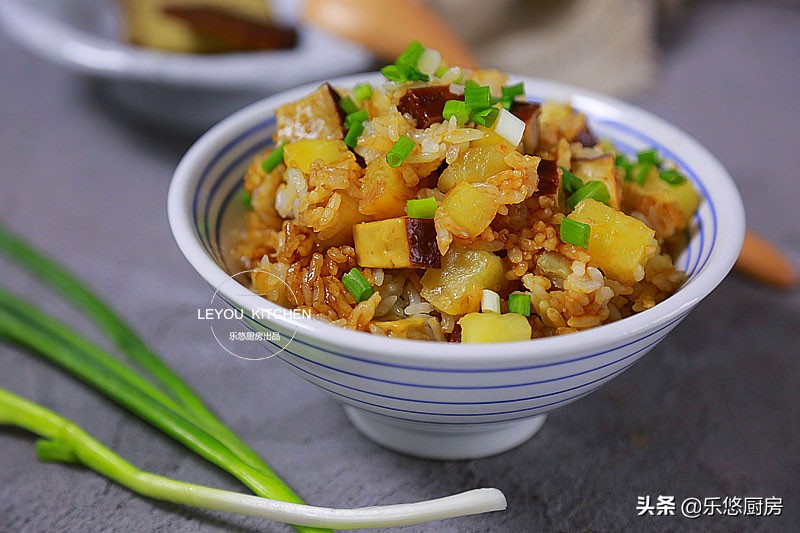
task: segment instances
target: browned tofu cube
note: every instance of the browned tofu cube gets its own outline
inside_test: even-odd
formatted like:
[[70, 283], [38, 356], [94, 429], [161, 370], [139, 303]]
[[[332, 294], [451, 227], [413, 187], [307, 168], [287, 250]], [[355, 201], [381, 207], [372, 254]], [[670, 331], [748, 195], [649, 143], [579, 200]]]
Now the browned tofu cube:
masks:
[[277, 124], [276, 136], [278, 142], [286, 141], [290, 143], [305, 139], [315, 139], [336, 140], [343, 139], [342, 115], [338, 103], [339, 98], [337, 93], [327, 82], [308, 96], [281, 106], [275, 111]]
[[354, 244], [358, 266], [377, 268], [441, 268], [441, 256], [436, 243], [436, 233], [433, 220], [407, 217], [399, 217], [380, 221], [357, 224], [353, 228]]

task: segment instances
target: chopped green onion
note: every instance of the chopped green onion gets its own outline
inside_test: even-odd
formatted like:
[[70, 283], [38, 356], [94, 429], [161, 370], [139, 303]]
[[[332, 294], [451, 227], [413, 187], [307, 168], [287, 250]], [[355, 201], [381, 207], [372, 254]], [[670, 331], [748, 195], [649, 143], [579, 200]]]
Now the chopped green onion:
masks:
[[359, 270], [355, 267], [354, 267], [342, 277], [342, 282], [345, 287], [353, 296], [358, 302], [365, 301], [373, 295], [374, 289]]
[[434, 75], [439, 78], [443, 77], [444, 75], [449, 69], [446, 64], [442, 62], [435, 71]]
[[464, 95], [464, 100], [468, 109], [473, 110], [483, 109], [491, 106], [491, 95], [489, 86], [470, 86], [469, 84], [465, 86]]
[[615, 159], [615, 166], [622, 168], [625, 171], [624, 178], [625, 181], [631, 181], [632, 179], [631, 173], [632, 169], [632, 165], [630, 161], [622, 154], [618, 154]]
[[245, 209], [249, 211], [253, 209], [252, 202], [252, 197], [250, 193], [246, 189], [242, 189], [240, 193], [240, 198], [241, 202]]
[[583, 186], [583, 181], [574, 174], [568, 170], [564, 167], [561, 167], [562, 173], [562, 185], [564, 189], [567, 193], [571, 194], [578, 190], [579, 188]]
[[273, 151], [262, 163], [262, 167], [265, 172], [270, 173], [283, 161], [284, 157], [284, 147], [287, 141], [282, 141]]
[[602, 181], [592, 180], [586, 183], [573, 193], [567, 200], [567, 204], [570, 209], [574, 209], [576, 205], [585, 199], [590, 198], [608, 205], [610, 198], [610, 194], [607, 187]]
[[471, 79], [464, 82], [465, 89], [466, 88], [473, 88], [480, 87], [480, 86], [475, 80], [471, 80]]
[[449, 100], [445, 102], [443, 110], [443, 118], [448, 121], [451, 117], [455, 116], [459, 125], [464, 125], [469, 119], [469, 112], [464, 101], [458, 100]]
[[518, 96], [524, 95], [525, 91], [523, 81], [513, 85], [505, 86], [502, 89], [502, 94], [501, 101], [512, 101]]
[[517, 313], [526, 316], [530, 316], [531, 312], [531, 298], [529, 294], [523, 293], [511, 293], [508, 298], [508, 309], [510, 313]]
[[492, 107], [488, 107], [480, 110], [473, 110], [470, 114], [471, 120], [477, 124], [487, 127], [492, 127], [499, 114], [499, 109]]
[[358, 139], [364, 130], [364, 126], [362, 122], [353, 122], [350, 126], [344, 139], [346, 145], [351, 148], [355, 148], [357, 144]]
[[654, 165], [650, 163], [644, 163], [639, 165], [635, 175], [632, 176], [633, 180], [640, 185], [644, 185], [648, 175], [654, 167]]
[[354, 124], [360, 124], [370, 119], [366, 110], [363, 109], [347, 115], [344, 122], [345, 128], [350, 128]]
[[421, 199], [413, 199], [407, 201], [406, 209], [408, 216], [412, 218], [429, 219], [433, 219], [435, 212], [438, 207], [436, 199], [432, 197]]
[[387, 65], [381, 69], [382, 74], [388, 79], [395, 82], [416, 81], [429, 81], [429, 76], [419, 71], [416, 67], [412, 67], [407, 65]]
[[340, 98], [339, 104], [340, 108], [346, 113], [344, 114], [348, 115], [356, 112], [360, 109], [350, 97]]
[[587, 224], [565, 217], [562, 221], [560, 228], [560, 237], [563, 242], [577, 246], [588, 250], [588, 248], [591, 230], [591, 227]]
[[[524, 122], [506, 109], [501, 109], [497, 118], [493, 125], [494, 133], [509, 142], [510, 145], [516, 147], [522, 139], [526, 126]], [[497, 110], [497, 108], [491, 108], [489, 109]]]
[[416, 67], [420, 57], [425, 52], [425, 48], [419, 41], [413, 40], [408, 46], [398, 57], [395, 63], [398, 65], [407, 65], [412, 67]]
[[389, 165], [394, 168], [399, 167], [406, 159], [416, 145], [416, 143], [407, 136], [401, 136], [398, 140], [386, 155], [386, 160]]
[[644, 164], [648, 163], [654, 166], [660, 166], [660, 160], [657, 151], [652, 149], [642, 151], [637, 154], [637, 159], [640, 164]]
[[481, 311], [485, 313], [488, 312], [501, 313], [500, 298], [499, 294], [491, 290], [483, 289], [482, 292], [481, 307]]
[[679, 185], [686, 182], [686, 177], [681, 174], [675, 169], [666, 169], [659, 172], [659, 177], [663, 180], [671, 185]]
[[359, 103], [366, 99], [370, 99], [372, 95], [372, 86], [368, 83], [363, 83], [354, 87], [352, 91], [352, 97], [356, 103]]

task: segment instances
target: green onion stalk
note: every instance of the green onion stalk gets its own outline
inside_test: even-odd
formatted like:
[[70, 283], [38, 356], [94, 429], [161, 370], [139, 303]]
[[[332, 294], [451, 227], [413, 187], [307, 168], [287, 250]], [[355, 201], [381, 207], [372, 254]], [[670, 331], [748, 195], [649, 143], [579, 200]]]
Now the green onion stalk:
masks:
[[330, 509], [272, 500], [188, 483], [141, 471], [98, 441], [77, 425], [54, 412], [0, 388], [0, 425], [10, 425], [29, 431], [41, 437], [36, 443], [36, 454], [43, 461], [82, 464], [137, 493], [154, 499], [206, 509], [254, 516], [292, 524], [299, 528], [323, 528], [354, 529], [413, 525], [435, 520], [499, 510], [506, 508], [506, 501], [501, 492], [495, 489], [478, 489], [452, 496], [424, 502], [355, 509]]

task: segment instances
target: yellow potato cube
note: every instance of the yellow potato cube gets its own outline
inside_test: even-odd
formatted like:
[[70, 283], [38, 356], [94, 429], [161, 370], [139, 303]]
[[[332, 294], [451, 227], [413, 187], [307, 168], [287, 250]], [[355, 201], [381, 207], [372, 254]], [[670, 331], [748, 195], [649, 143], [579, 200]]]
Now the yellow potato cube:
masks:
[[439, 311], [454, 315], [460, 315], [479, 310], [482, 289], [499, 291], [505, 281], [502, 259], [490, 252], [482, 250], [473, 250], [452, 246], [442, 260], [442, 269], [429, 269], [421, 279], [423, 287], [421, 295]]
[[463, 343], [511, 342], [515, 341], [530, 340], [532, 335], [532, 328], [525, 316], [515, 313], [503, 314], [491, 313], [470, 313], [461, 318], [458, 322], [462, 329], [461, 339]]
[[437, 220], [444, 217], [449, 217], [462, 232], [452, 231], [455, 235], [464, 238], [471, 238], [477, 236], [489, 226], [497, 213], [498, 205], [497, 199], [482, 188], [471, 184], [463, 180], [447, 193], [436, 215]]
[[380, 219], [396, 217], [404, 215], [407, 200], [414, 198], [415, 192], [414, 188], [407, 187], [404, 181], [401, 169], [389, 166], [384, 157], [378, 157], [368, 165], [362, 181], [362, 190], [363, 196], [359, 204], [359, 208], [362, 213]]
[[649, 258], [655, 253], [656, 249], [654, 238], [655, 232], [638, 219], [634, 218], [592, 199], [587, 199], [580, 202], [568, 217], [591, 227], [588, 251], [591, 256], [590, 265], [601, 269], [608, 277], [624, 283], [632, 283], [640, 281], [644, 275], [644, 266]]
[[318, 139], [304, 139], [284, 145], [284, 161], [288, 168], [299, 168], [307, 175], [310, 171], [311, 164], [315, 161], [320, 160], [322, 164], [329, 165], [343, 158], [347, 155], [348, 149], [343, 141]]
[[459, 182], [464, 181], [471, 183], [485, 182], [490, 177], [500, 172], [511, 168], [505, 163], [504, 158], [512, 149], [493, 143], [488, 145], [469, 148], [443, 171], [438, 182], [438, 187], [442, 192], [447, 192]]
[[648, 174], [643, 185], [643, 194], [649, 196], [662, 203], [673, 203], [686, 215], [687, 220], [691, 218], [699, 206], [700, 200], [698, 195], [693, 185], [688, 179], [680, 184], [673, 185], [660, 178], [657, 169], [652, 169]]

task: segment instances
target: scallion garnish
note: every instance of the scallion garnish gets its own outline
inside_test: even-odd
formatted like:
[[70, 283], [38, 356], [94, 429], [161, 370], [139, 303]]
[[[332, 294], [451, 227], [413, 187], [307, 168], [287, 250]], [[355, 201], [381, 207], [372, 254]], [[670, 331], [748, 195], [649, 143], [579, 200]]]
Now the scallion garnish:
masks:
[[407, 201], [406, 210], [408, 216], [412, 218], [429, 219], [433, 219], [438, 205], [436, 199], [432, 197], [421, 199], [413, 199]]
[[436, 77], [441, 78], [446, 73], [449, 68], [447, 66], [444, 62], [442, 62], [435, 71], [434, 74]]
[[466, 106], [469, 110], [479, 110], [487, 108], [491, 106], [491, 95], [489, 86], [474, 86], [466, 85], [464, 92], [464, 99]]
[[417, 68], [417, 63], [426, 48], [417, 41], [413, 41], [397, 59], [394, 65], [387, 65], [381, 69], [382, 74], [388, 79], [395, 82], [416, 81], [429, 81], [430, 77]]
[[625, 181], [631, 181], [632, 177], [631, 178], [632, 165], [630, 161], [622, 154], [618, 154], [615, 158], [615, 166], [622, 168], [625, 171], [624, 178]]
[[505, 109], [509, 109], [517, 96], [524, 95], [524, 85], [523, 81], [513, 85], [505, 86], [502, 89], [502, 95], [500, 101], [502, 105]]
[[491, 290], [483, 289], [481, 296], [482, 296], [481, 303], [481, 311], [485, 313], [488, 312], [501, 313], [500, 300], [499, 294]]
[[659, 177], [663, 180], [671, 185], [679, 185], [686, 182], [686, 177], [681, 174], [675, 169], [670, 168], [659, 171]]
[[253, 209], [252, 202], [252, 197], [250, 193], [246, 189], [242, 189], [240, 193], [240, 200], [245, 209], [249, 211]]
[[364, 130], [364, 126], [362, 122], [353, 122], [348, 129], [347, 133], [345, 136], [344, 141], [347, 146], [351, 148], [355, 148], [357, 144], [358, 139]]
[[270, 173], [283, 161], [284, 157], [284, 147], [287, 142], [283, 141], [277, 146], [275, 148], [271, 154], [262, 162], [262, 167], [265, 172]]
[[568, 194], [572, 194], [576, 191], [583, 186], [583, 181], [574, 174], [568, 170], [564, 167], [561, 167], [562, 173], [562, 185], [564, 189]]
[[478, 110], [473, 110], [470, 115], [471, 120], [477, 124], [487, 127], [492, 127], [499, 114], [499, 109], [492, 107], [489, 107]]
[[342, 282], [344, 286], [353, 296], [358, 302], [365, 301], [373, 295], [374, 289], [359, 270], [354, 266], [350, 271], [344, 274], [342, 278]]
[[386, 160], [389, 165], [394, 168], [399, 167], [406, 159], [416, 145], [416, 143], [407, 136], [401, 136], [398, 140], [386, 155]]
[[587, 224], [565, 217], [562, 221], [560, 228], [560, 237], [563, 242], [577, 246], [588, 250], [589, 241], [591, 232], [591, 227]]
[[648, 175], [655, 166], [651, 163], [647, 162], [639, 165], [635, 172], [636, 173], [632, 172], [632, 179], [640, 185], [644, 185]]
[[425, 52], [425, 48], [419, 41], [413, 40], [407, 47], [398, 57], [395, 64], [402, 64], [414, 67], [416, 67], [421, 55]]
[[610, 194], [607, 187], [602, 181], [592, 180], [585, 183], [568, 197], [567, 204], [570, 209], [574, 209], [576, 205], [585, 199], [590, 198], [608, 205], [610, 198]]
[[451, 117], [455, 116], [459, 125], [464, 125], [469, 119], [469, 112], [464, 101], [458, 100], [447, 100], [443, 109], [443, 118], [448, 121]]
[[660, 160], [657, 152], [653, 149], [649, 149], [638, 152], [637, 159], [640, 164], [649, 164], [653, 166], [660, 166]]
[[350, 128], [354, 124], [360, 124], [370, 119], [366, 110], [363, 109], [347, 115], [344, 122], [345, 128]]
[[340, 98], [339, 105], [340, 107], [345, 113], [347, 115], [357, 112], [359, 108], [353, 100], [350, 97]]
[[527, 317], [531, 315], [531, 298], [529, 294], [523, 293], [511, 293], [508, 298], [508, 309], [510, 313], [517, 313]]
[[368, 83], [361, 83], [363, 84], [356, 85], [352, 91], [351, 95], [355, 102], [359, 103], [366, 99], [370, 99], [372, 94], [372, 86]]

